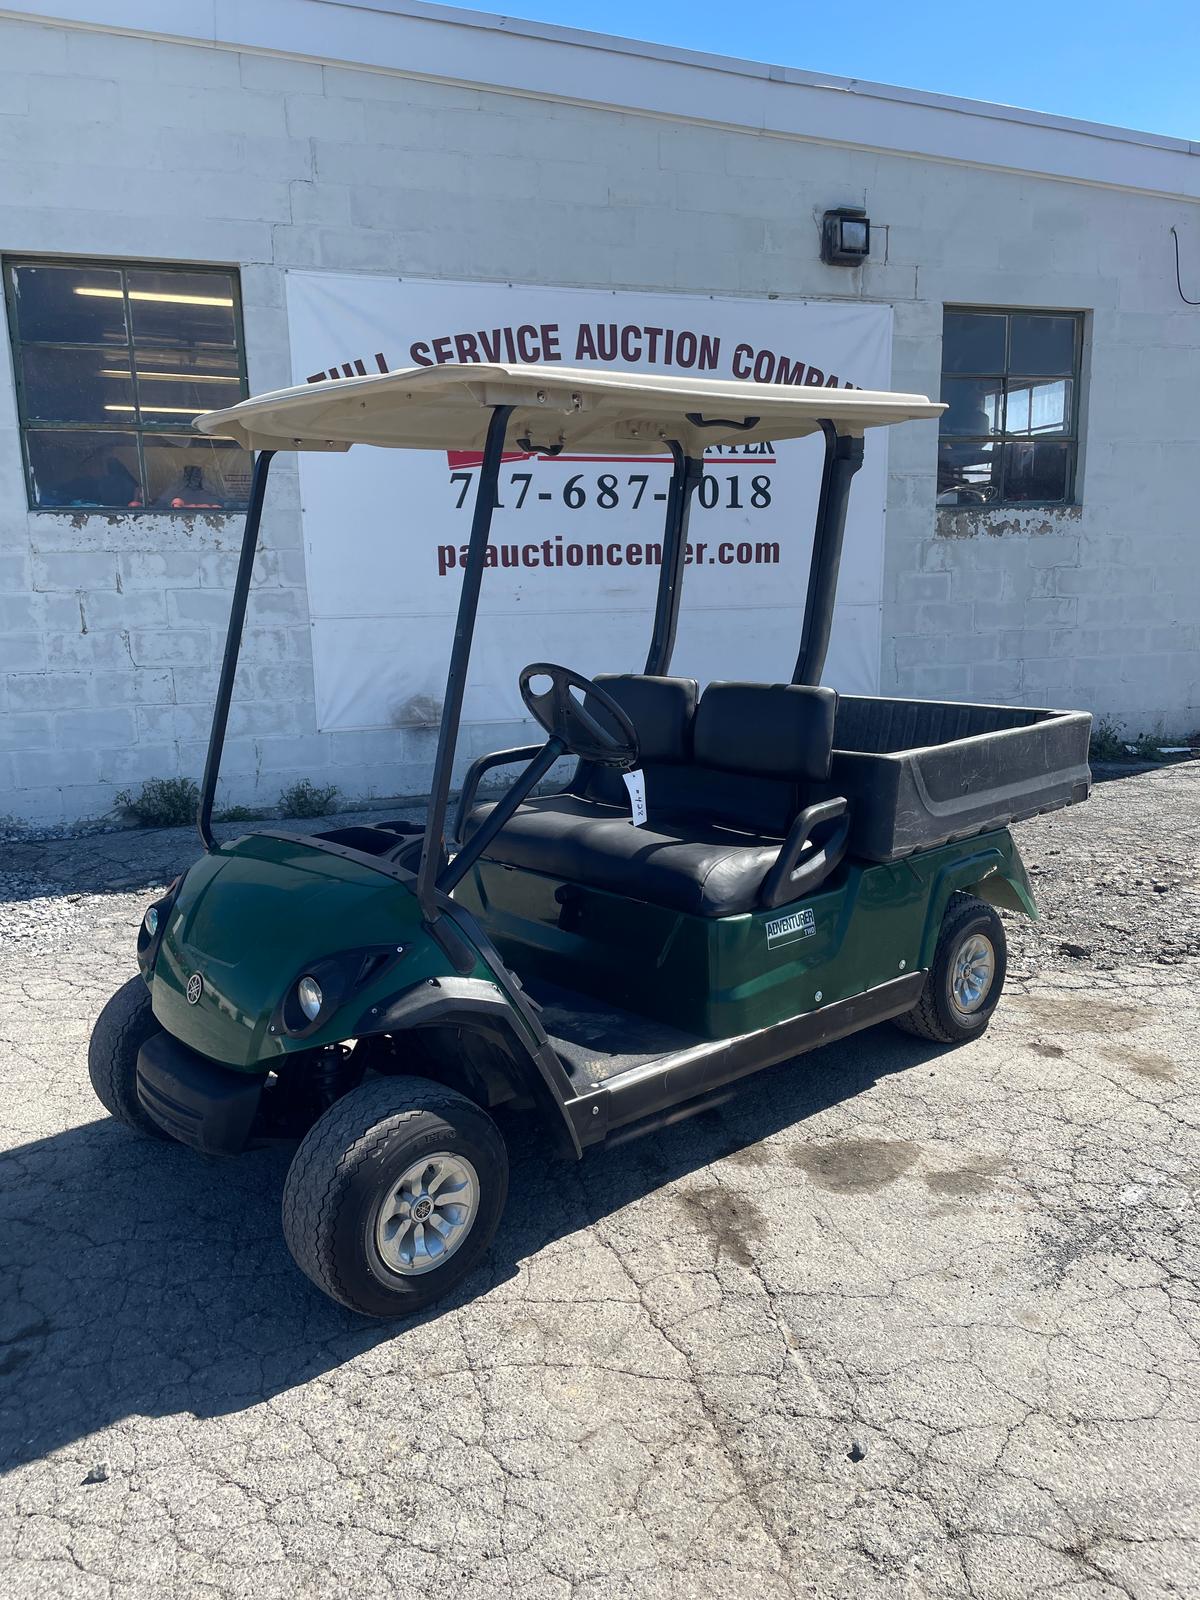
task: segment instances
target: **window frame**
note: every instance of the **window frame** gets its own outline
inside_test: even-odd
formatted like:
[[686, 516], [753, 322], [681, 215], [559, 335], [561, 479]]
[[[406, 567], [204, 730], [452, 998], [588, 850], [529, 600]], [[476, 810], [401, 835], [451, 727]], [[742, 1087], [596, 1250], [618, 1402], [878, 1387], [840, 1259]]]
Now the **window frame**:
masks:
[[[249, 389], [240, 269], [237, 264], [199, 263], [153, 258], [120, 258], [4, 252], [0, 255], [0, 273], [16, 400], [18, 433], [28, 512], [43, 515], [97, 515], [152, 516], [243, 515], [246, 505], [210, 508], [158, 506], [49, 506], [36, 504], [26, 437], [31, 432], [132, 432], [135, 436], [141, 483], [147, 482], [143, 442], [145, 435], [204, 438], [191, 424], [176, 422], [144, 422], [139, 408], [136, 421], [116, 429], [108, 423], [60, 421], [48, 425], [27, 418], [22, 355], [24, 350], [43, 349], [55, 352], [99, 348], [88, 344], [20, 339], [15, 295], [12, 289], [12, 269], [24, 267], [69, 268], [73, 266], [96, 271], [114, 271], [120, 273], [126, 334], [124, 349], [130, 364], [135, 406], [138, 402], [134, 333], [127, 278], [128, 272], [159, 271], [224, 277], [231, 283], [239, 401], [249, 397]], [[119, 353], [122, 346], [106, 347]]]
[[[1067, 507], [1080, 504], [1077, 493], [1082, 442], [1080, 430], [1085, 350], [1086, 311], [1061, 307], [944, 303], [939, 399], [947, 378], [969, 381], [992, 381], [1000, 384], [1004, 402], [1004, 420], [1006, 424], [1010, 380], [1061, 377], [1056, 374], [1023, 374], [1010, 367], [1013, 316], [1070, 317], [1074, 324], [1072, 367], [1068, 380], [1072, 384], [1069, 428], [1044, 440], [1069, 446], [1065, 488], [1062, 499], [1010, 499], [1005, 492], [1007, 480], [1007, 445], [1030, 438], [1004, 429], [989, 435], [943, 435], [939, 423], [938, 448], [946, 440], [967, 444], [990, 444], [1001, 449], [1001, 483], [998, 498], [975, 505], [968, 503], [941, 503], [937, 497], [942, 491], [935, 485], [935, 507], [941, 511]], [[945, 370], [945, 320], [948, 315], [1004, 316], [1005, 322], [1004, 369], [1001, 373]]]

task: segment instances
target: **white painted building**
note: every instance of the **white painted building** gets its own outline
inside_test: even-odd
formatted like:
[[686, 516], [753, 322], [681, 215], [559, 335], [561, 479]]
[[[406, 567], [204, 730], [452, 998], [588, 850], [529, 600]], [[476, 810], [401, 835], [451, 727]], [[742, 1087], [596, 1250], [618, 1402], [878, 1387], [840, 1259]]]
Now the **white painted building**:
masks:
[[[795, 330], [841, 327], [835, 308], [857, 307], [885, 333], [890, 387], [948, 398], [948, 431], [923, 423], [895, 431], [878, 491], [882, 584], [847, 594], [862, 619], [856, 668], [886, 693], [1088, 707], [1137, 731], [1191, 732], [1200, 722], [1200, 307], [1200, 188], [1200, 144], [399, 0], [78, 0], [0, 11], [0, 225], [10, 346], [0, 389], [0, 814], [39, 826], [101, 816], [145, 778], [199, 774], [240, 529], [244, 465], [195, 464], [186, 433], [191, 410], [359, 360], [406, 364], [417, 304], [449, 307], [436, 332], [490, 326], [489, 315], [453, 321], [490, 284], [499, 324], [511, 284], [583, 292], [646, 331], [659, 293], [696, 306], [695, 325], [767, 330], [751, 347], [796, 357]], [[293, 778], [337, 783], [348, 797], [421, 794], [429, 777], [437, 673], [414, 670], [421, 609], [353, 572], [349, 607], [329, 604], [345, 543], [329, 487], [285, 457], [276, 465], [224, 768], [224, 801], [270, 805]], [[588, 671], [638, 666], [599, 588], [570, 663]], [[872, 225], [865, 266], [824, 265], [819, 248], [823, 213], [861, 207]], [[400, 494], [353, 498], [384, 479], [350, 456], [346, 516], [395, 536], [406, 538]], [[465, 753], [523, 739], [507, 694], [476, 697]], [[347, 310], [315, 364], [304, 364], [324, 294]], [[727, 672], [729, 652], [696, 643], [688, 666], [702, 677]], [[374, 646], [371, 705], [338, 665], [355, 659]], [[858, 381], [810, 352], [807, 381]], [[538, 631], [517, 608], [517, 646], [542, 655]], [[360, 320], [374, 304], [396, 307], [396, 323]], [[382, 333], [368, 349], [347, 342], [358, 326]]]

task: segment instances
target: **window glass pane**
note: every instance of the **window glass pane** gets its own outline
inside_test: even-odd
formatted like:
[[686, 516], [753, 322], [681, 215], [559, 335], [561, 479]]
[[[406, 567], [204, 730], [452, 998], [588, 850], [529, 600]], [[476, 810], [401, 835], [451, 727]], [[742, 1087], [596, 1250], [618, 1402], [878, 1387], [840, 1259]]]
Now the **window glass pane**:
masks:
[[33, 504], [38, 507], [97, 507], [117, 509], [137, 508], [143, 504], [135, 433], [90, 429], [61, 431], [30, 429], [25, 436]]
[[126, 274], [134, 343], [180, 348], [235, 347], [236, 337], [232, 280], [227, 274], [138, 269]]
[[1071, 432], [1073, 386], [1070, 379], [1053, 379], [1045, 381], [1014, 379], [1008, 385], [1006, 431], [1011, 434], [1038, 435]]
[[144, 436], [144, 455], [148, 489], [147, 505], [161, 509], [244, 509], [248, 501], [252, 461], [251, 455], [232, 442], [203, 436], [159, 436], [148, 434]]
[[983, 505], [994, 501], [999, 495], [1000, 446], [985, 442], [956, 442], [944, 439], [939, 443], [937, 504], [955, 506]]
[[59, 344], [127, 344], [125, 310], [120, 271], [75, 265], [66, 266], [16, 265], [10, 268], [10, 287], [17, 314], [17, 331], [20, 342], [49, 341]]
[[940, 418], [940, 430], [943, 435], [989, 435], [1001, 430], [1003, 397], [1001, 381], [991, 379], [943, 378], [941, 399], [950, 407]]
[[1066, 315], [1012, 313], [1011, 320], [1009, 371], [1024, 375], [1057, 375], [1070, 376], [1074, 371], [1076, 316]]
[[134, 390], [128, 358], [124, 350], [76, 348], [60, 349], [48, 346], [27, 345], [20, 349], [19, 357], [25, 418], [35, 422], [97, 422], [111, 425], [130, 421], [134, 413]]
[[[946, 311], [944, 317], [943, 352], [943, 372], [993, 373], [1002, 374], [1005, 369], [1005, 332], [1006, 318], [1003, 313], [971, 313]], [[1046, 369], [1036, 367], [1028, 370], [1040, 372]]]
[[150, 425], [165, 424], [177, 428], [204, 411], [220, 409], [237, 402], [242, 396], [241, 380], [236, 353], [223, 351], [149, 350], [139, 348], [136, 354], [138, 393], [143, 423]]
[[1072, 445], [1037, 441], [1016, 441], [1003, 446], [1006, 453], [1004, 488], [1006, 499], [1010, 501], [1061, 501], [1066, 499]]

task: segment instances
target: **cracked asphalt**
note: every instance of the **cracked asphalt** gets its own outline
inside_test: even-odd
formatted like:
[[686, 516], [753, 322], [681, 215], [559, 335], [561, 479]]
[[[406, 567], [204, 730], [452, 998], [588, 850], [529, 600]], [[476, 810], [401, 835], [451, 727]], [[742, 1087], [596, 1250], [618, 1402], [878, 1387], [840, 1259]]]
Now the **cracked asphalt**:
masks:
[[751, 1080], [717, 1110], [573, 1166], [548, 1161], [525, 1130], [509, 1128], [515, 1159], [509, 1211], [486, 1267], [450, 1303], [415, 1323], [369, 1324], [325, 1301], [289, 1262], [277, 1215], [286, 1156], [273, 1151], [222, 1164], [133, 1136], [101, 1115], [86, 1083], [85, 1046], [95, 1013], [133, 969], [133, 932], [148, 896], [195, 854], [181, 830], [8, 846], [0, 882], [4, 1055], [0, 1221], [0, 1590], [8, 1600], [454, 1595], [455, 1600], [763, 1600], [767, 1597], [1144, 1600], [1200, 1594], [1200, 1363], [1197, 1277], [1200, 763], [1103, 783], [1090, 804], [1018, 828], [1047, 916], [1038, 929], [1014, 929], [1011, 987], [985, 1038], [945, 1050], [881, 1027]]

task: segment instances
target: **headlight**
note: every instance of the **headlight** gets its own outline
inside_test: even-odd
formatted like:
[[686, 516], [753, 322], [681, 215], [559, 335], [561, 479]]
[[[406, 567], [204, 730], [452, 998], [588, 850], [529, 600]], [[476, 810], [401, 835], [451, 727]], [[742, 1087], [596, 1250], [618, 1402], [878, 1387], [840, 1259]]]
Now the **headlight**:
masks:
[[157, 906], [151, 906], [145, 914], [144, 925], [147, 933], [152, 940], [157, 934], [159, 923], [159, 911]]
[[319, 1015], [323, 1005], [324, 996], [321, 987], [313, 976], [304, 976], [297, 985], [297, 996], [301, 1009], [310, 1021], [315, 1021]]

